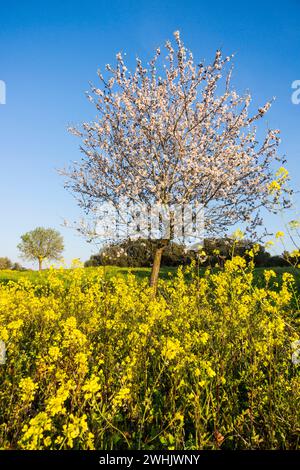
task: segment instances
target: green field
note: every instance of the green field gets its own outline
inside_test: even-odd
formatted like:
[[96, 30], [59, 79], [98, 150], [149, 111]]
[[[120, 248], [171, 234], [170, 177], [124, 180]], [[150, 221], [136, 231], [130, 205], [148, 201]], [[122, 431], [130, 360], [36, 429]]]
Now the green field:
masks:
[[300, 449], [300, 370], [298, 360], [300, 283], [298, 271], [291, 269], [255, 269], [241, 257], [236, 257], [226, 263], [224, 268], [205, 272], [201, 268], [199, 278], [190, 265], [185, 272], [166, 267], [162, 269], [157, 296], [147, 283], [150, 268], [130, 269], [114, 267], [16, 272], [3, 270], [0, 275], [0, 340], [5, 347], [5, 360], [0, 367], [0, 449], [51, 450], [68, 449], [81, 450], [94, 449], [115, 450], [138, 449], [148, 450], [255, 449]]
[[[136, 268], [132, 268], [112, 266], [98, 268], [94, 267], [84, 268], [87, 274], [92, 276], [97, 273], [97, 269], [104, 269], [105, 276], [109, 279], [115, 276], [118, 277], [127, 277], [128, 273], [135, 275], [139, 279], [144, 279], [149, 277], [151, 269], [146, 267]], [[49, 270], [46, 269], [41, 272], [28, 270], [29, 271], [0, 270], [0, 282], [5, 284], [10, 281], [17, 282], [22, 279], [26, 279], [35, 284], [43, 284], [46, 280]], [[260, 267], [255, 269], [254, 273], [258, 286], [264, 278], [263, 274], [265, 270], [272, 270], [276, 272], [280, 281], [283, 273], [286, 272], [293, 274], [298, 291], [300, 292], [300, 270], [293, 267], [287, 267], [265, 268]], [[165, 280], [170, 279], [176, 276], [177, 268], [175, 267], [162, 266], [160, 270], [160, 278]], [[67, 275], [70, 271], [70, 269], [61, 269], [60, 271], [62, 277], [67, 277]], [[199, 272], [201, 276], [203, 276], [207, 268], [200, 268]]]
[[[28, 270], [29, 271], [25, 271], [0, 270], [0, 283], [6, 283], [12, 281], [18, 282], [21, 279], [26, 279], [34, 283], [40, 283], [44, 281], [50, 271], [46, 269], [41, 272]], [[133, 274], [138, 278], [143, 279], [149, 276], [150, 272], [150, 268], [123, 268], [115, 266], [107, 266], [99, 269], [104, 269], [105, 275], [109, 278], [116, 276], [127, 276], [129, 272]], [[160, 273], [161, 279], [166, 279], [175, 274], [178, 268], [170, 267], [162, 267]], [[85, 268], [85, 272], [91, 275], [95, 274], [99, 268], [89, 267], [90, 268]], [[62, 276], [67, 275], [70, 271], [68, 268], [63, 270], [57, 270], [62, 272]]]

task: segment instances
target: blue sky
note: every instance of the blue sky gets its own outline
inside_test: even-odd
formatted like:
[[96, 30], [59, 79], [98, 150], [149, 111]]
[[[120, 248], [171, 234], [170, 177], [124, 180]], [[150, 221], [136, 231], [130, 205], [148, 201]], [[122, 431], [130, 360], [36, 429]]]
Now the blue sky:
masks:
[[[196, 59], [210, 59], [216, 49], [221, 47], [225, 54], [235, 53], [233, 83], [238, 92], [249, 90], [258, 106], [276, 95], [276, 100], [263, 125], [282, 129], [281, 152], [287, 155], [293, 188], [300, 189], [299, 159], [300, 155], [300, 107], [291, 103], [292, 82], [300, 78], [300, 1], [294, 0], [285, 2], [253, 1], [247, 4], [239, 1], [204, 1], [196, 0], [174, 1], [147, 1], [143, 0], [103, 1], [7, 1], [0, 0], [0, 80], [5, 81], [7, 89], [7, 104], [0, 106], [0, 209], [1, 219], [0, 242], [0, 256], [7, 256], [14, 260], [19, 260], [17, 246], [21, 234], [40, 225], [57, 228], [64, 236], [66, 248], [64, 255], [67, 261], [76, 257], [87, 260], [93, 248], [71, 230], [61, 227], [63, 219], [76, 220], [81, 215], [72, 196], [63, 189], [63, 181], [56, 170], [79, 158], [78, 139], [67, 133], [67, 126], [93, 118], [94, 110], [83, 94], [89, 87], [89, 81], [97, 82], [96, 70], [113, 61], [118, 51], [126, 52], [129, 64], [138, 56], [145, 59], [178, 28], [185, 43], [193, 52]], [[266, 225], [271, 230], [282, 228], [281, 217], [266, 217]]]

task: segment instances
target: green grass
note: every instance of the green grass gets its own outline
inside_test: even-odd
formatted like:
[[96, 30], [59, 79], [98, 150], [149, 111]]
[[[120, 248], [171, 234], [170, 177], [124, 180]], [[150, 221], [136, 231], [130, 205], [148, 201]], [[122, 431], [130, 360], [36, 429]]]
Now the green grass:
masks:
[[[42, 272], [36, 271], [20, 271], [4, 270], [0, 270], [0, 283], [7, 283], [11, 281], [16, 282], [22, 279], [26, 279], [30, 281], [35, 284], [43, 283], [47, 275], [48, 270], [43, 270]], [[130, 273], [134, 274], [137, 278], [141, 279], [148, 278], [150, 274], [151, 268], [125, 268], [114, 266], [108, 266], [104, 267], [107, 278], [110, 278], [114, 276], [126, 276]], [[160, 278], [167, 279], [176, 274], [177, 268], [173, 267], [162, 267], [160, 271]], [[90, 267], [85, 269], [85, 271], [90, 274], [93, 275], [98, 268]], [[68, 274], [69, 270], [67, 269], [62, 271], [63, 276]]]
[[[22, 271], [0, 270], [0, 283], [8, 283], [9, 281], [18, 282], [22, 279], [27, 279], [35, 284], [43, 284], [47, 275], [48, 269], [41, 272], [35, 271]], [[114, 276], [126, 276], [131, 273], [141, 280], [149, 277], [151, 269], [143, 267], [139, 268], [125, 268], [114, 266], [106, 266], [105, 268], [106, 275], [108, 279]], [[300, 293], [300, 270], [296, 268], [290, 267], [264, 268], [258, 267], [260, 268], [255, 268], [255, 276], [256, 284], [259, 285], [263, 282], [263, 274], [264, 270], [272, 269], [278, 274], [279, 280], [284, 272], [288, 272], [294, 275], [296, 282], [297, 289]], [[160, 279], [169, 279], [176, 274], [177, 268], [175, 267], [169, 267], [163, 266], [160, 271]], [[86, 272], [92, 275], [99, 268], [92, 267], [85, 268]], [[62, 277], [68, 274], [69, 270], [62, 270]], [[200, 274], [204, 274], [205, 268], [200, 268]]]
[[[296, 288], [299, 293], [300, 293], [300, 270], [299, 268], [295, 268], [291, 266], [292, 267], [285, 267], [265, 268], [261, 267], [255, 268], [254, 272], [254, 276], [255, 282], [260, 287], [262, 283], [264, 278], [263, 273], [266, 270], [272, 270], [276, 272], [277, 276], [280, 280], [282, 276], [285, 272], [289, 273], [293, 275], [296, 283]], [[271, 285], [279, 279], [275, 279], [271, 280]]]
[[0, 282], [2, 283], [6, 283], [10, 281], [14, 281], [17, 282], [21, 279], [27, 279], [35, 283], [39, 282], [44, 275], [44, 271], [43, 273], [39, 273], [38, 271], [20, 271], [4, 270], [0, 270]]

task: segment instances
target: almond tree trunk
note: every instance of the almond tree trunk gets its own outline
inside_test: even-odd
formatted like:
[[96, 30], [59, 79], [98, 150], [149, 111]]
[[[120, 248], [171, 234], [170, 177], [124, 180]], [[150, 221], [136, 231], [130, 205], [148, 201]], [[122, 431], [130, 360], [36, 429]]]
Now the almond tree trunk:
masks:
[[161, 263], [161, 260], [163, 252], [168, 242], [167, 240], [163, 240], [161, 245], [157, 247], [154, 255], [154, 259], [150, 277], [150, 283], [149, 281], [150, 287], [154, 288], [153, 289], [155, 295], [157, 291], [157, 289], [158, 281]]
[[39, 267], [39, 271], [43, 270], [42, 269], [42, 264], [43, 260], [40, 258], [38, 258]]

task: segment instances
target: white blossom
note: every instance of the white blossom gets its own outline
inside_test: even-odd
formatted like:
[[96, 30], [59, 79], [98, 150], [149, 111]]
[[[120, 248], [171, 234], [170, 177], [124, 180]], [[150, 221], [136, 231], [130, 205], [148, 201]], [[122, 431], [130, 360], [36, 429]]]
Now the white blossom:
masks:
[[115, 67], [107, 66], [108, 79], [98, 73], [101, 86], [92, 90], [98, 117], [92, 122], [84, 124], [81, 130], [72, 131], [82, 139], [83, 160], [64, 173], [68, 176], [67, 186], [79, 196], [81, 206], [89, 212], [96, 204], [107, 201], [117, 204], [118, 199], [123, 197], [151, 205], [158, 203], [171, 204], [184, 204], [196, 201], [205, 207], [206, 230], [211, 233], [221, 232], [238, 222], [251, 221], [255, 225], [259, 219], [254, 215], [261, 206], [273, 207], [267, 185], [274, 179], [272, 168], [273, 161], [280, 160], [277, 153], [279, 141], [279, 130], [269, 131], [261, 141], [257, 136], [256, 123], [270, 109], [271, 101], [261, 106], [256, 114], [251, 115], [249, 109], [251, 98], [249, 94], [240, 97], [231, 86], [231, 70], [226, 69], [233, 56], [223, 57], [221, 51], [217, 51], [211, 65], [195, 62], [192, 55], [184, 46], [178, 31], [175, 31], [175, 46], [170, 41], [166, 41], [167, 58], [163, 58], [159, 47], [146, 69], [138, 57], [134, 72], [125, 74], [127, 70], [121, 53], [117, 53], [117, 63]]

